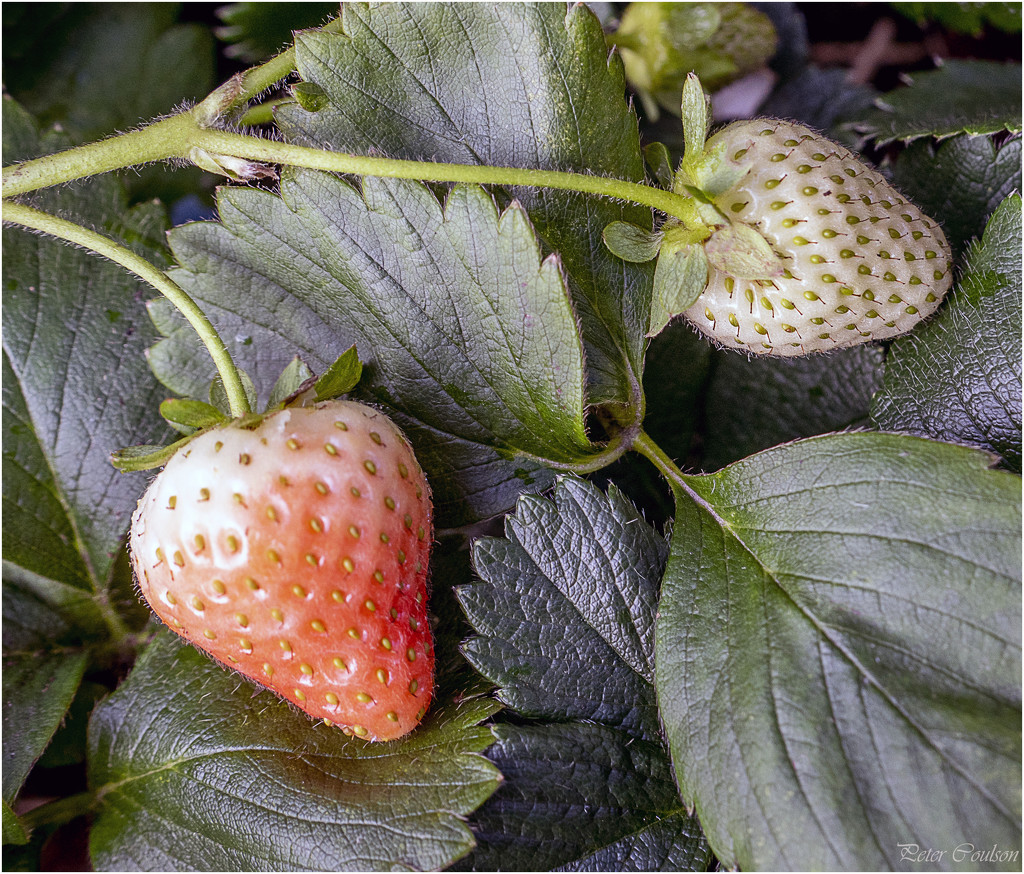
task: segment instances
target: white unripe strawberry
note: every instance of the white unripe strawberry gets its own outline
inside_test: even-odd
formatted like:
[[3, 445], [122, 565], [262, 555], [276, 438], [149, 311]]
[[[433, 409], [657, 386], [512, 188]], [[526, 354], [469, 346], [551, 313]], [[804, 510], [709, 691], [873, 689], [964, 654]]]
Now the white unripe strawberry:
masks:
[[[772, 119], [733, 123], [708, 140], [703, 154], [720, 156], [716, 162], [720, 179], [746, 171], [739, 181], [710, 198], [723, 218], [704, 245], [710, 263], [708, 287], [684, 313], [699, 330], [728, 347], [756, 354], [787, 356], [830, 350], [902, 334], [935, 311], [952, 282], [951, 251], [939, 226], [896, 192], [880, 173], [867, 167], [848, 150], [799, 124]], [[743, 253], [730, 252], [737, 226], [754, 228], [779, 258], [778, 268], [754, 279], [729, 265], [743, 262]]]

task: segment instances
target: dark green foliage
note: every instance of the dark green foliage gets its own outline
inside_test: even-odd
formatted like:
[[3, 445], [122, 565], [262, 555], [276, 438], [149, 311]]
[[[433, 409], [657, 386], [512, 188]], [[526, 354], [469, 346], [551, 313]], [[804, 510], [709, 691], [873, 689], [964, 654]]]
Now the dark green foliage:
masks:
[[[220, 188], [216, 218], [168, 229], [163, 207], [141, 199], [203, 195], [198, 169], [109, 175], [18, 198], [114, 237], [174, 278], [205, 310], [239, 366], [253, 409], [345, 393], [380, 406], [401, 423], [427, 472], [436, 502], [431, 602], [438, 670], [435, 705], [419, 730], [394, 743], [372, 746], [316, 723], [156, 627], [134, 589], [123, 539], [148, 473], [117, 473], [108, 456], [127, 446], [130, 464], [159, 461], [171, 441], [220, 421], [228, 401], [208, 356], [173, 308], [117, 265], [10, 225], [3, 228], [4, 869], [41, 871], [85, 833], [96, 870], [529, 870], [882, 869], [906, 867], [900, 843], [950, 850], [960, 841], [1020, 852], [1021, 303], [1020, 65], [953, 60], [884, 95], [814, 65], [800, 4], [763, 4], [780, 42], [770, 65], [780, 79], [761, 112], [797, 119], [849, 143], [859, 131], [885, 175], [944, 228], [953, 246], [956, 286], [933, 317], [899, 340], [791, 361], [753, 360], [712, 346], [679, 318], [649, 339], [693, 288], [701, 264], [652, 259], [673, 228], [648, 207], [565, 190], [353, 177], [282, 165], [277, 179]], [[260, 111], [279, 142], [396, 158], [584, 173], [669, 187], [683, 148], [678, 112], [656, 124], [632, 107], [621, 61], [605, 41], [623, 7], [556, 4], [346, 4], [330, 32], [314, 29], [337, 6], [239, 3], [219, 10], [224, 26], [180, 23], [214, 11], [170, 4], [6, 4], [4, 23], [4, 163], [19, 161], [137, 125], [209, 90], [216, 33], [225, 57], [263, 59], [295, 38], [295, 70]], [[900, 4], [916, 20], [971, 33], [1019, 29], [1019, 5]], [[672, 10], [694, 41], [712, 3]], [[732, 55], [701, 42], [713, 72]], [[66, 796], [36, 806], [60, 779]], [[618, 439], [640, 450], [615, 458]]]

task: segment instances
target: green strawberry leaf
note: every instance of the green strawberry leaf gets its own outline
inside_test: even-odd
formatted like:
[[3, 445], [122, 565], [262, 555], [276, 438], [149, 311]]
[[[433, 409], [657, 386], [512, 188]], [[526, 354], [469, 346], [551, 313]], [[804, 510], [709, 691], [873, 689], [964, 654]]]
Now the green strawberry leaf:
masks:
[[254, 694], [253, 687], [165, 632], [148, 647], [127, 680], [93, 712], [90, 729], [89, 782], [101, 799], [90, 837], [91, 858], [98, 870], [439, 870], [468, 852], [474, 843], [463, 818], [492, 793], [500, 780], [497, 770], [479, 754], [494, 740], [489, 729], [478, 724], [496, 709], [488, 699], [470, 699], [437, 706], [415, 732], [396, 742], [374, 744], [347, 737], [338, 728], [312, 722], [267, 691]]
[[3, 588], [3, 662], [2, 679], [3, 709], [2, 724], [3, 758], [2, 795], [5, 806], [5, 843], [8, 823], [7, 807], [12, 806], [28, 774], [47, 746], [68, 711], [88, 663], [88, 653], [83, 649], [69, 649], [61, 644], [75, 639], [75, 630], [67, 619], [31, 592], [5, 581]]
[[[2, 839], [4, 850], [5, 868], [9, 864], [8, 860], [14, 855], [7, 850], [10, 845], [23, 845], [29, 842], [29, 831], [15, 813], [12, 807], [5, 800], [2, 810], [2, 824], [3, 828]], [[20, 868], [12, 865], [8, 870], [39, 870], [38, 865], [27, 868]]]
[[87, 746], [87, 732], [89, 719], [96, 704], [110, 694], [110, 689], [104, 685], [87, 679], [82, 681], [69, 707], [62, 723], [57, 730], [37, 764], [44, 768], [57, 768], [80, 764], [85, 761]]
[[339, 6], [337, 2], [308, 2], [300, 4], [292, 2], [237, 2], [220, 6], [216, 11], [223, 24], [214, 31], [217, 38], [228, 44], [224, 53], [229, 57], [252, 63], [263, 61], [272, 55], [288, 47], [292, 40], [293, 31], [320, 26], [327, 20], [338, 15]]
[[985, 61], [947, 61], [940, 70], [911, 74], [908, 85], [887, 93], [876, 100], [876, 109], [854, 124], [855, 129], [866, 138], [882, 145], [898, 140], [908, 141], [923, 137], [943, 138], [962, 133], [974, 135], [1021, 131], [1021, 88], [1022, 76], [1020, 64]]
[[[69, 586], [101, 598], [111, 584], [130, 516], [145, 485], [145, 476], [124, 476], [109, 466], [108, 453], [126, 444], [162, 442], [169, 431], [156, 412], [165, 394], [145, 366], [144, 351], [156, 338], [138, 301], [141, 284], [120, 267], [77, 248], [9, 226], [4, 228], [3, 507], [5, 576], [11, 573], [38, 591]], [[163, 212], [152, 204], [128, 209], [123, 189], [109, 176], [92, 182], [39, 193], [36, 202], [41, 208], [82, 219], [162, 264]], [[40, 139], [29, 116], [9, 98], [4, 98], [4, 159], [19, 158], [18, 148], [32, 152], [55, 148], [64, 141], [55, 135]]]
[[879, 427], [975, 445], [1000, 454], [1008, 468], [1020, 472], [1022, 455], [1021, 412], [1021, 332], [1022, 281], [1020, 255], [1022, 236], [1020, 195], [1009, 196], [991, 218], [981, 241], [971, 247], [962, 279], [937, 315], [910, 335], [895, 342], [890, 350], [882, 390], [875, 398], [871, 413]]
[[1021, 851], [1021, 494], [1019, 477], [987, 468], [989, 457], [973, 450], [907, 436], [860, 433], [815, 438], [766, 451], [713, 475], [686, 477], [676, 484], [677, 514], [659, 610], [656, 656], [658, 697], [682, 797], [695, 805], [711, 845], [722, 864], [747, 870], [894, 869], [902, 867], [901, 844], [951, 850], [961, 843]]
[[[177, 23], [181, 4], [167, 3], [141, 4], [68, 3], [48, 4], [60, 13], [43, 17], [41, 7], [28, 3], [11, 3], [4, 10], [4, 88], [45, 126], [59, 125], [75, 143], [91, 141], [169, 113], [185, 101], [193, 101], [205, 95], [214, 84], [214, 41], [207, 29], [198, 23]], [[172, 174], [156, 164], [121, 175], [135, 202], [159, 197], [168, 202], [195, 191], [204, 176], [198, 169], [181, 168]], [[4, 162], [12, 160], [5, 150]]]
[[[341, 351], [355, 344], [366, 365], [358, 396], [387, 406], [410, 438], [432, 485], [437, 514], [449, 525], [486, 517], [507, 509], [533, 477], [546, 482], [539, 463], [572, 465], [586, 461], [594, 452], [585, 431], [583, 349], [560, 261], [543, 257], [526, 213], [516, 204], [499, 214], [492, 199], [477, 186], [457, 186], [442, 205], [428, 188], [414, 181], [366, 179], [360, 191], [339, 178], [311, 171], [283, 174], [280, 197], [254, 190], [223, 189], [219, 201], [220, 223], [195, 223], [174, 229], [169, 238], [181, 268], [172, 273], [176, 281], [199, 301], [227, 339], [234, 359], [252, 373], [258, 384], [269, 384], [284, 365], [280, 358], [296, 354], [322, 372]], [[210, 373], [209, 362], [200, 370], [184, 371], [177, 365], [195, 354], [181, 349], [195, 342], [183, 326], [149, 353], [159, 378], [179, 394], [191, 394]]]
[[60, 491], [55, 481], [43, 447], [33, 433], [34, 426], [16, 375], [6, 355], [3, 360], [3, 513], [5, 580], [7, 563], [45, 571], [54, 580], [81, 590], [88, 590], [91, 584], [88, 569], [77, 546], [74, 520], [60, 501]]
[[929, 22], [936, 22], [953, 31], [979, 37], [987, 25], [1009, 33], [1020, 33], [1022, 24], [1020, 3], [1011, 2], [892, 2], [891, 7], [923, 27]]
[[754, 453], [785, 442], [835, 431], [870, 426], [869, 412], [873, 394], [881, 387], [886, 353], [881, 346], [861, 345], [827, 354], [784, 359], [763, 357], [746, 358], [729, 351], [716, 350], [712, 353], [711, 378], [707, 387], [702, 467], [706, 470], [715, 470]]
[[1022, 187], [1021, 170], [1021, 138], [1016, 136], [998, 146], [989, 138], [958, 135], [937, 145], [927, 140], [913, 143], [901, 153], [894, 167], [894, 184], [927, 214], [939, 221], [957, 257], [962, 256], [971, 240], [982, 235], [987, 221], [1004, 199]]
[[[85, 645], [125, 633], [125, 620], [117, 611], [126, 570], [122, 559], [124, 533], [145, 479], [121, 475], [107, 463], [108, 452], [126, 442], [163, 439], [168, 431], [155, 412], [163, 393], [147, 369], [142, 353], [153, 338], [144, 310], [136, 302], [140, 284], [118, 266], [82, 251], [11, 226], [4, 228], [3, 441], [4, 677], [4, 802], [12, 804], [24, 780], [66, 714], [90, 658]], [[163, 214], [151, 206], [127, 210], [125, 192], [111, 177], [36, 195], [41, 208], [75, 216], [112, 234], [162, 264]], [[31, 117], [10, 98], [4, 97], [4, 157], [11, 160], [64, 146], [67, 140], [53, 133], [41, 138]]]
[[498, 743], [491, 753], [506, 779], [500, 790], [472, 819], [479, 846], [469, 861], [478, 870], [549, 870], [553, 868], [615, 870], [620, 863], [628, 870], [647, 870], [652, 859], [669, 859], [683, 870], [704, 870], [710, 859], [695, 820], [687, 814], [676, 793], [658, 721], [654, 690], [653, 633], [657, 588], [667, 548], [664, 542], [614, 486], [607, 496], [582, 480], [567, 478], [558, 480], [551, 500], [525, 495], [506, 521], [506, 537], [478, 539], [474, 548], [474, 565], [484, 582], [458, 588], [458, 596], [477, 635], [463, 645], [470, 663], [499, 687], [498, 698], [535, 723], [497, 726]]
[[320, 377], [316, 382], [314, 387], [317, 400], [324, 400], [334, 398], [352, 391], [359, 382], [362, 376], [363, 366], [358, 357], [356, 347], [352, 346], [338, 357]]
[[488, 757], [504, 775], [503, 785], [470, 821], [479, 848], [454, 870], [501, 871], [703, 871], [709, 868], [710, 852], [695, 817], [688, 814], [678, 800], [663, 742], [633, 738], [625, 743], [621, 731], [603, 725], [574, 722], [525, 726], [496, 725], [497, 742], [488, 750]]
[[[296, 62], [302, 78], [321, 86], [332, 105], [311, 115], [297, 106], [282, 106], [276, 115], [285, 136], [292, 141], [362, 154], [376, 152], [399, 158], [576, 171], [640, 181], [645, 177], [636, 117], [626, 101], [622, 67], [617, 57], [610, 58], [599, 21], [584, 4], [492, 4], [397, 3], [368, 6], [347, 3], [342, 10], [343, 33], [305, 32], [296, 39]], [[652, 267], [624, 263], [605, 248], [601, 233], [613, 220], [651, 227], [650, 209], [585, 195], [530, 187], [495, 192], [504, 207], [513, 196], [522, 204], [547, 250], [559, 253], [586, 344], [590, 402], [628, 404], [637, 412]]]

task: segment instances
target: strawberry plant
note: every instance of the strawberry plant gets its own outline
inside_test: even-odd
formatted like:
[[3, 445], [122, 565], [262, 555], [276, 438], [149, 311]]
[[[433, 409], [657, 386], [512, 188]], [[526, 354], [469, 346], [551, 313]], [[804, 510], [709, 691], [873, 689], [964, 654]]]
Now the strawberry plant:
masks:
[[[394, 870], [1019, 869], [1021, 848], [1021, 261], [1019, 7], [893, 4], [903, 32], [970, 46], [957, 57], [857, 83], [815, 64], [801, 5], [692, 4], [632, 10], [608, 4], [344, 4], [238, 4], [214, 27], [168, 5], [4, 5], [4, 472], [3, 780], [5, 868], [127, 870]], [[1011, 48], [999, 61], [968, 56], [1007, 31]], [[752, 80], [773, 84], [742, 112], [729, 103]], [[736, 52], [744, 33], [756, 35], [759, 54]]]

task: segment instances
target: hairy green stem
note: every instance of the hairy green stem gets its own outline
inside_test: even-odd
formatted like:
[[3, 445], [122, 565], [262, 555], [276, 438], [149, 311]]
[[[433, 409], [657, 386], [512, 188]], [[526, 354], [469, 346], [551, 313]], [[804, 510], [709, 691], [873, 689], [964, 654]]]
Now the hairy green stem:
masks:
[[258, 66], [251, 68], [242, 74], [242, 89], [234, 102], [234, 106], [240, 106], [257, 97], [262, 93], [290, 75], [295, 69], [295, 48], [292, 46], [273, 58]]
[[128, 167], [187, 156], [191, 133], [197, 129], [196, 121], [187, 113], [166, 118], [134, 131], [6, 167], [2, 171], [2, 195], [4, 199], [59, 184]]
[[98, 592], [93, 600], [99, 610], [116, 648], [119, 648], [133, 636], [121, 616], [109, 601], [109, 593], [105, 591]]
[[260, 162], [296, 166], [338, 173], [426, 181], [539, 187], [582, 192], [634, 202], [660, 211], [689, 224], [693, 218], [692, 199], [658, 188], [612, 177], [530, 168], [502, 167], [405, 160], [345, 154], [201, 127], [193, 116], [187, 113], [162, 120], [140, 130], [3, 169], [3, 198], [7, 198], [42, 188], [137, 164], [172, 158], [187, 159], [192, 149]]
[[[262, 93], [290, 75], [296, 68], [296, 51], [294, 45], [264, 63], [245, 71], [241, 76], [241, 89], [231, 103], [231, 109], [240, 106], [257, 97]], [[342, 31], [342, 20], [339, 16], [318, 29], [322, 32], [337, 33]]]
[[[655, 209], [691, 225], [696, 217], [691, 198], [640, 183], [578, 173], [522, 168], [397, 160], [332, 152], [235, 134], [212, 128], [219, 121], [289, 75], [296, 68], [295, 46], [230, 80], [206, 97], [195, 109], [166, 118], [133, 132], [3, 169], [2, 195], [4, 199], [43, 188], [118, 169], [168, 159], [188, 160], [194, 147], [216, 154], [268, 163], [289, 165], [355, 175], [413, 179], [423, 181], [538, 187], [575, 191], [630, 201]], [[327, 23], [321, 30], [335, 33], [343, 31], [341, 16]], [[256, 108], [248, 119], [266, 120], [266, 108]]]
[[645, 433], [641, 432], [632, 443], [632, 448], [652, 462], [657, 469], [664, 475], [672, 488], [686, 494], [688, 498], [701, 508], [723, 528], [730, 529], [730, 525], [710, 502], [695, 489], [692, 483], [696, 477], [685, 475], [670, 457]]
[[271, 100], [257, 104], [247, 109], [239, 120], [239, 124], [245, 127], [253, 127], [258, 125], [269, 124], [274, 121], [274, 110], [276, 106], [286, 104], [291, 101], [282, 98]]
[[195, 144], [208, 151], [262, 162], [295, 166], [353, 175], [409, 179], [425, 181], [550, 188], [598, 195], [639, 203], [685, 221], [691, 216], [690, 199], [662, 189], [621, 179], [572, 172], [472, 164], [457, 164], [354, 155], [301, 146], [215, 130], [204, 130], [199, 135]]
[[94, 808], [96, 798], [93, 793], [87, 791], [68, 796], [36, 807], [21, 815], [20, 819], [29, 831], [45, 825], [63, 824], [88, 813]]
[[20, 225], [86, 248], [115, 262], [151, 285], [171, 302], [193, 327], [211, 356], [224, 384], [233, 417], [239, 417], [251, 411], [241, 378], [224, 343], [207, 317], [187, 293], [150, 262], [123, 246], [100, 234], [76, 224], [19, 203], [3, 201], [3, 221]]
[[651, 461], [673, 486], [676, 486], [690, 494], [694, 494], [692, 487], [689, 483], [687, 477], [657, 443], [641, 430], [635, 437], [632, 442], [631, 448]]
[[638, 422], [626, 427], [622, 428], [617, 431], [604, 449], [582, 462], [570, 463], [555, 463], [541, 458], [536, 459], [554, 469], [568, 471], [581, 475], [596, 472], [611, 464], [627, 452], [632, 446], [633, 441], [640, 430], [640, 426]]

